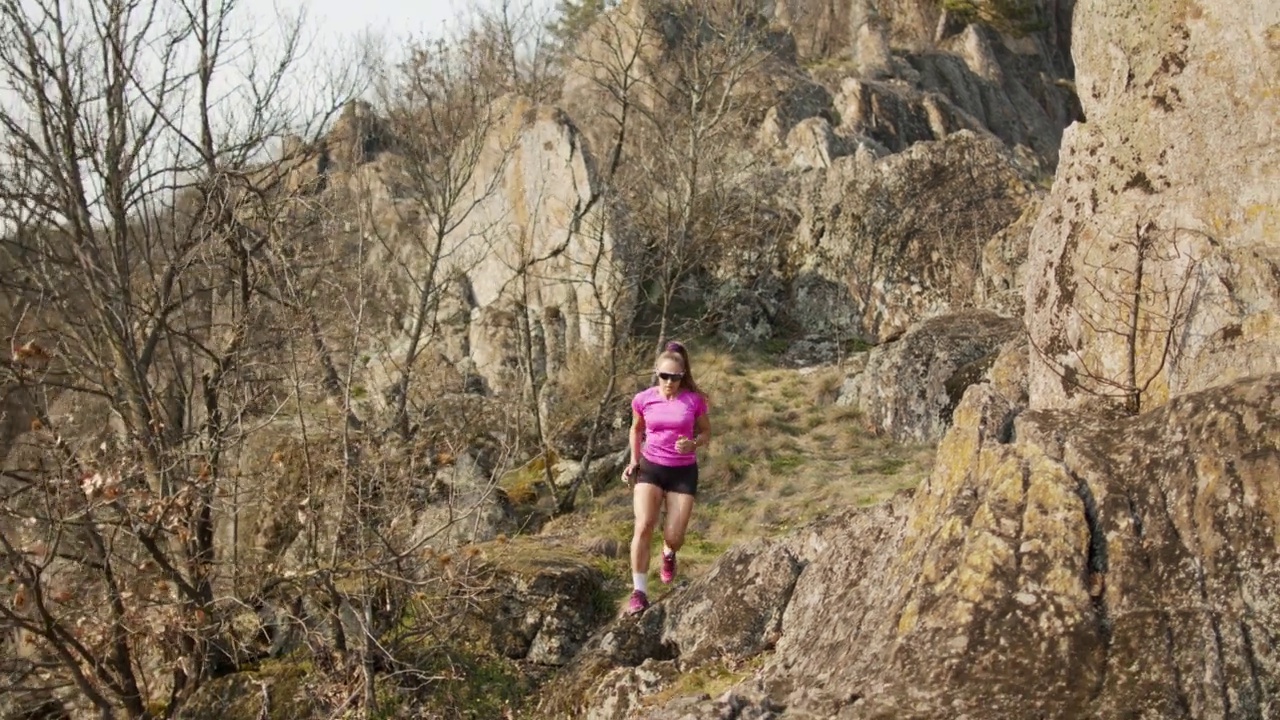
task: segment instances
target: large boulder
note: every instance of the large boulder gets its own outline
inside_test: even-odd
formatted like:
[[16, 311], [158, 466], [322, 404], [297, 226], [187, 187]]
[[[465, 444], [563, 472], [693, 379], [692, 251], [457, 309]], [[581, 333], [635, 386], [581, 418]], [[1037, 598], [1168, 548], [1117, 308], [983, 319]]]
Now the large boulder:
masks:
[[683, 663], [699, 663], [722, 658], [748, 658], [773, 647], [781, 632], [783, 614], [802, 567], [795, 555], [785, 547], [771, 547], [761, 541], [732, 548], [704, 575], [689, 588], [691, 599], [673, 606], [668, 612], [663, 634], [663, 643], [674, 649]]
[[1032, 234], [1026, 290], [1027, 321], [1037, 353], [1031, 369], [1032, 404], [1043, 409], [1113, 401], [1131, 411], [1160, 405], [1176, 395], [1280, 369], [1280, 137], [1274, 132], [1280, 108], [1276, 69], [1280, 62], [1280, 6], [1268, 0], [1223, 3], [1081, 0], [1074, 43], [1079, 93], [1088, 122], [1074, 124], [1065, 135], [1057, 178]]
[[[1276, 491], [1265, 487], [1280, 458], [1280, 375], [1184, 398], [1168, 408], [1136, 419], [1105, 422], [1089, 416], [1026, 412], [1015, 420], [1015, 440], [1003, 443], [995, 422], [1013, 409], [994, 392], [972, 392], [958, 412], [962, 416], [939, 452], [938, 469], [916, 497], [894, 568], [876, 583], [895, 589], [876, 630], [838, 615], [855, 602], [844, 588], [798, 582], [794, 601], [814, 610], [808, 615], [790, 612], [778, 655], [794, 659], [791, 676], [822, 675], [865, 699], [856, 716], [932, 717], [944, 707], [994, 717], [1067, 717], [1145, 714], [1161, 717], [1268, 717], [1278, 709], [1277, 657], [1251, 639], [1275, 634], [1280, 614], [1263, 589], [1277, 578]], [[865, 647], [859, 658], [847, 658], [848, 647]], [[835, 652], [852, 661], [835, 663]]]
[[638, 706], [643, 696], [677, 679], [682, 669], [691, 669], [708, 662], [740, 662], [772, 648], [779, 638], [784, 613], [802, 567], [798, 551], [785, 545], [758, 542], [731, 549], [705, 576], [659, 601], [638, 618], [622, 617], [597, 632], [565, 671], [542, 695], [539, 710], [548, 717], [585, 716], [602, 719], [628, 717]]
[[484, 550], [492, 565], [488, 590], [476, 598], [475, 621], [484, 628], [482, 635], [493, 650], [511, 659], [523, 660], [540, 665], [560, 666], [569, 661], [606, 616], [614, 610], [612, 602], [606, 600], [605, 575], [586, 557], [575, 551], [556, 547], [550, 543], [525, 542], [519, 543], [488, 544]]
[[864, 368], [846, 382], [837, 403], [851, 405], [861, 410], [868, 424], [898, 441], [931, 442], [938, 440], [950, 425], [952, 412], [969, 386], [981, 381], [993, 364], [1002, 347], [1022, 334], [1022, 322], [987, 311], [970, 311], [935, 317], [911, 328], [902, 338], [873, 349]]
[[[1280, 489], [1271, 480], [1280, 468], [1280, 373], [1187, 395], [1139, 417], [1106, 419], [1076, 412], [1027, 410], [986, 383], [970, 389], [956, 412], [956, 424], [942, 443], [933, 475], [911, 498], [837, 516], [760, 551], [762, 558], [785, 550], [803, 567], [787, 601], [775, 649], [756, 674], [719, 699], [672, 694], [673, 682], [656, 679], [612, 717], [713, 717], [734, 707], [732, 717], [785, 718], [1089, 717], [1268, 718], [1280, 711], [1280, 655], [1268, 639], [1280, 632], [1280, 608], [1269, 591], [1280, 578]], [[644, 668], [645, 660], [680, 663], [680, 647], [657, 643], [660, 623], [703, 599], [687, 591], [665, 599], [659, 617], [621, 621], [604, 633], [637, 632], [650, 637], [624, 664]], [[589, 714], [597, 684], [609, 675], [597, 669], [595, 684], [572, 672], [554, 684], [548, 700], [576, 698]], [[726, 557], [726, 568], [750, 566]], [[744, 605], [725, 601], [726, 612]]]

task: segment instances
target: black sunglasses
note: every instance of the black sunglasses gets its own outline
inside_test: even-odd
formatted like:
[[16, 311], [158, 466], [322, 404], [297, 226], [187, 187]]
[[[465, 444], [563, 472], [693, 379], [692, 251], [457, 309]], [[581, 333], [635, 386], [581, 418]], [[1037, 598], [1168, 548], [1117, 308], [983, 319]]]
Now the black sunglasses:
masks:
[[666, 381], [674, 381], [678, 382], [683, 380], [684, 376], [684, 373], [674, 373], [658, 372], [657, 375], [659, 379]]

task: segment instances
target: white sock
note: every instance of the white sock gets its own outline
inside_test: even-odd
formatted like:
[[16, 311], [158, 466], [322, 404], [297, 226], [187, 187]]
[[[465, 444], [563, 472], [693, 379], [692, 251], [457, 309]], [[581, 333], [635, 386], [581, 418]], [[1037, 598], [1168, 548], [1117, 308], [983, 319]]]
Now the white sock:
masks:
[[633, 572], [633, 584], [635, 589], [647, 594], [647, 573], [643, 573]]

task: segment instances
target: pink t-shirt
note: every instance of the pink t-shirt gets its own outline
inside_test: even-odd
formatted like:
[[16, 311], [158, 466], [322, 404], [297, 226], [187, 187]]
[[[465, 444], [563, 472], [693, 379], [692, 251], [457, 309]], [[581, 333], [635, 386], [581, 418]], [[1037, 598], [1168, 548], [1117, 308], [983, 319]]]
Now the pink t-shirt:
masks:
[[632, 408], [645, 422], [645, 437], [642, 447], [642, 456], [653, 463], [670, 467], [686, 466], [696, 464], [696, 453], [681, 453], [676, 450], [676, 441], [681, 436], [695, 438], [695, 419], [707, 413], [708, 407], [705, 398], [699, 393], [683, 390], [673, 399], [667, 400], [662, 397], [659, 388], [655, 386], [638, 393], [633, 399]]

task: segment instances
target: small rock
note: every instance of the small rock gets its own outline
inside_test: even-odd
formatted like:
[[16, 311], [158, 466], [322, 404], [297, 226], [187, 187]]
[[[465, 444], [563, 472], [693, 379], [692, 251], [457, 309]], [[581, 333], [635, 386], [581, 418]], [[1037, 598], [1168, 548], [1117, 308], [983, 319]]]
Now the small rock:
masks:
[[620, 556], [620, 544], [616, 539], [608, 538], [593, 538], [583, 543], [583, 550], [590, 555], [612, 559]]

